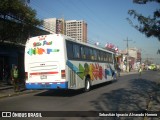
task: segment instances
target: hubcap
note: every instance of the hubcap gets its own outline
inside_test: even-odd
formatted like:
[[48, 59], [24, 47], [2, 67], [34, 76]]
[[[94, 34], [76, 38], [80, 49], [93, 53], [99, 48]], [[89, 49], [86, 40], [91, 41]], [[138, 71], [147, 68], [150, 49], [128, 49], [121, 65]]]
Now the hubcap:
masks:
[[90, 87], [90, 84], [88, 80], [87, 83], [87, 91]]

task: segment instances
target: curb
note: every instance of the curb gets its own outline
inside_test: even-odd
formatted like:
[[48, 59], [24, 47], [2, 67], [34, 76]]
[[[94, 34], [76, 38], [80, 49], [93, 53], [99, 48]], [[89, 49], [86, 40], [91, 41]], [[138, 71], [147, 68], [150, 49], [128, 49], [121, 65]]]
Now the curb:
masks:
[[[0, 86], [0, 90], [4, 90], [13, 89], [13, 85], [4, 85], [0, 84], [3, 86]], [[19, 84], [20, 87], [24, 88], [26, 87], [22, 84]]]
[[139, 74], [135, 71], [131, 71], [133, 72], [122, 72], [119, 74], [123, 76], [127, 75], [134, 74]]
[[0, 100], [2, 98], [16, 96], [26, 94], [38, 92], [38, 90], [25, 90], [27, 91], [22, 92], [24, 91], [20, 92], [17, 92], [9, 94], [3, 95], [1, 96], [0, 94]]
[[4, 87], [0, 88], [0, 90], [4, 90], [11, 89], [14, 87], [12, 86], [8, 87]]

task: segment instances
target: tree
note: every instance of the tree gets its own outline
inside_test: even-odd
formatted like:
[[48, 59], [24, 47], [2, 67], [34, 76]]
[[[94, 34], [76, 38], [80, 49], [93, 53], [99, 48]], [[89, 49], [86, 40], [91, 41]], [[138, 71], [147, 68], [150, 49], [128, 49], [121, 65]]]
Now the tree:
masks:
[[0, 34], [0, 38], [1, 42], [3, 42], [7, 40], [10, 41], [14, 41], [12, 40], [19, 42], [18, 39], [23, 40], [28, 38], [30, 31], [28, 31], [34, 28], [32, 27], [38, 26], [42, 24], [41, 20], [37, 19], [36, 16], [36, 11], [29, 7], [24, 4], [23, 0], [0, 0]]
[[[132, 9], [133, 10], [128, 10], [128, 14], [131, 16], [135, 16], [133, 17], [139, 21], [139, 25], [134, 25], [132, 21], [128, 18], [127, 19], [131, 25], [139, 31], [144, 34], [148, 37], [154, 36], [155, 37], [160, 41], [160, 9], [158, 9], [154, 11], [152, 16], [150, 16], [146, 17]], [[150, 2], [157, 2], [155, 3], [160, 4], [160, 0], [133, 0], [134, 3], [139, 4], [146, 4]]]

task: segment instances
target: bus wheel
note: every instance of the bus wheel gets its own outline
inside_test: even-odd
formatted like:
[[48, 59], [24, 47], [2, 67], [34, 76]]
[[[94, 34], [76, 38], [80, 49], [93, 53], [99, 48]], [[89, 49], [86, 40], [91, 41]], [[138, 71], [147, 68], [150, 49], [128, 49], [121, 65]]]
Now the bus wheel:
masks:
[[90, 83], [90, 79], [88, 77], [85, 81], [85, 86], [84, 91], [87, 92], [89, 91], [91, 86]]

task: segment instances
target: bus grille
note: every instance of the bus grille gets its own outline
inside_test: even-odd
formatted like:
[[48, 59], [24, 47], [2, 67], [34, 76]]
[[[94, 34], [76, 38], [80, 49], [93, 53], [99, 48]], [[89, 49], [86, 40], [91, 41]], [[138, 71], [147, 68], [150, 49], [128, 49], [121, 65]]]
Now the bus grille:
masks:
[[71, 88], [76, 87], [76, 75], [73, 70], [69, 70], [70, 72], [70, 86]]

